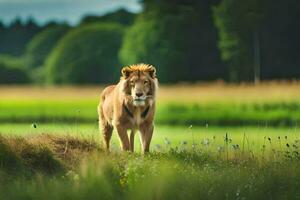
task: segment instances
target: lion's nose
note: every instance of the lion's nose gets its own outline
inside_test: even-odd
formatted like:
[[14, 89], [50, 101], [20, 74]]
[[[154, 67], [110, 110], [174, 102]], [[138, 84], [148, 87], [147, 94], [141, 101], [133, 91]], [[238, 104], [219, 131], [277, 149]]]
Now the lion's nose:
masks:
[[140, 97], [144, 94], [139, 92], [137, 93], [136, 94], [137, 97]]

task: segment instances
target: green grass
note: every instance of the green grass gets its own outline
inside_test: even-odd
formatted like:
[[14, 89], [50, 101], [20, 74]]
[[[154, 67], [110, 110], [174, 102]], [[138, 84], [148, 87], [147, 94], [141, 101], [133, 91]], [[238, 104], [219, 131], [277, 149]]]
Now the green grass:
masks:
[[[297, 127], [291, 128], [258, 127], [253, 127], [249, 126], [245, 127], [221, 127], [207, 126], [203, 127], [175, 126], [167, 126], [157, 125], [155, 128], [151, 149], [155, 151], [165, 151], [171, 148], [184, 148], [191, 149], [194, 143], [196, 147], [206, 151], [218, 154], [221, 147], [222, 154], [226, 154], [225, 150], [228, 146], [230, 156], [235, 153], [235, 146], [238, 145], [239, 150], [246, 152], [250, 152], [261, 157], [263, 153], [273, 151], [273, 149], [284, 151], [289, 149], [287, 146], [288, 143], [293, 149], [293, 144], [300, 139], [299, 130]], [[0, 132], [2, 135], [15, 136], [21, 136], [45, 134], [71, 136], [86, 139], [92, 139], [98, 142], [99, 144], [102, 143], [102, 136], [98, 129], [98, 124], [78, 124], [74, 123], [73, 125], [67, 124], [35, 124], [37, 128], [34, 128], [32, 124], [2, 124], [0, 127]], [[115, 151], [119, 151], [119, 143], [117, 133], [114, 131], [112, 141], [112, 149]], [[138, 151], [140, 151], [139, 136], [137, 132], [136, 136], [135, 145]], [[228, 137], [228, 142], [227, 147], [224, 146], [226, 141], [225, 142], [226, 132]]]
[[[283, 126], [294, 126], [300, 123], [300, 102], [282, 102], [264, 102], [230, 103], [203, 103], [197, 102], [184, 104], [176, 102], [164, 102], [158, 105], [156, 119], [156, 123], [166, 125], [170, 124], [185, 125], [205, 125], [206, 123], [210, 125], [234, 126], [249, 125], [260, 125]], [[4, 123], [13, 122], [20, 122], [68, 123], [92, 123], [98, 121], [97, 108], [97, 101], [86, 99], [84, 100], [61, 100], [57, 101], [53, 100], [26, 100], [22, 101], [18, 100], [4, 101], [0, 101], [0, 122]]]
[[81, 122], [96, 122], [98, 117], [97, 116], [97, 102], [94, 100], [75, 100], [77, 101], [69, 100], [61, 100], [57, 101], [53, 100], [45, 100], [31, 99], [22, 101], [18, 100], [0, 101], [0, 121], [5, 123], [6, 122], [43, 122], [52, 123]]
[[[21, 180], [13, 181], [1, 187], [0, 199], [110, 199], [268, 199], [295, 199], [299, 198], [299, 185], [300, 171], [294, 162], [282, 163], [270, 163], [260, 166], [254, 161], [246, 161], [242, 163], [224, 163], [208, 157], [202, 154], [192, 155], [180, 152], [181, 153], [171, 153], [164, 155], [153, 155], [143, 158], [136, 156], [122, 156], [120, 155], [102, 158], [102, 161], [95, 161], [84, 164], [81, 169], [69, 172], [64, 176], [59, 177], [55, 179], [43, 176], [38, 176], [30, 180]], [[185, 161], [182, 157], [190, 158]], [[205, 161], [205, 165], [200, 163]]]
[[182, 124], [204, 125], [207, 123], [212, 125], [231, 126], [254, 125], [289, 126], [294, 126], [300, 123], [300, 102], [263, 102], [255, 103], [257, 102], [239, 103], [195, 103], [183, 104], [176, 102], [178, 103], [168, 103], [158, 108], [157, 122], [161, 124]]
[[96, 88], [45, 88], [45, 93], [43, 88], [2, 88], [0, 104], [0, 199], [143, 199], [300, 199], [300, 138], [298, 125], [300, 118], [299, 84], [294, 85], [267, 84], [256, 86], [212, 86], [170, 87], [162, 88], [162, 96], [158, 102], [155, 131], [151, 145], [151, 153], [141, 156], [138, 134], [136, 136], [136, 153], [121, 153], [117, 135], [114, 131], [112, 142], [112, 152], [108, 153], [103, 150], [102, 137], [98, 129], [97, 114], [97, 96], [101, 92]]
[[136, 140], [137, 154], [120, 153], [117, 134], [113, 133], [112, 146], [112, 152], [108, 154], [102, 150], [102, 137], [98, 130], [97, 123], [91, 124], [82, 123], [64, 124], [52, 124], [36, 123], [34, 127], [31, 123], [19, 124], [10, 123], [0, 125], [0, 176], [0, 199], [163, 199], [298, 199], [300, 194], [300, 180], [299, 131], [297, 127], [290, 128], [258, 127], [246, 126], [242, 127], [186, 126], [156, 126], [151, 147], [151, 153], [147, 155], [141, 155], [138, 140]]
[[[73, 132], [68, 136], [62, 134], [64, 128], [57, 128], [53, 125], [42, 125], [32, 132], [28, 124], [16, 127], [16, 135], [8, 132], [10, 124], [1, 127], [4, 136], [0, 137], [0, 199], [153, 199], [298, 199], [300, 194], [300, 170], [299, 163], [300, 159], [298, 150], [292, 147], [284, 148], [279, 145], [266, 144], [265, 155], [252, 151], [255, 147], [251, 145], [249, 149], [233, 149], [229, 147], [233, 142], [243, 142], [239, 139], [243, 137], [242, 128], [228, 128], [229, 138], [232, 133], [232, 142], [222, 139], [224, 130], [219, 128], [192, 128], [192, 130], [182, 127], [158, 127], [154, 141], [164, 145], [163, 137], [169, 137], [171, 144], [161, 149], [153, 149], [151, 153], [146, 155], [125, 153], [121, 153], [116, 150], [109, 154], [102, 151], [100, 141], [91, 136], [95, 134], [93, 126], [84, 125], [74, 128], [77, 132]], [[275, 136], [288, 134], [288, 143], [298, 145], [294, 130], [280, 129], [261, 129], [248, 127], [247, 129], [250, 143], [263, 141], [256, 134], [266, 134], [274, 140]], [[190, 142], [194, 140], [191, 131], [193, 131], [195, 140], [200, 141], [202, 137], [209, 138], [214, 136], [218, 137], [216, 143], [223, 146], [224, 152], [217, 152], [215, 144], [199, 145], [192, 149]], [[176, 144], [183, 139], [189, 142], [184, 145]], [[47, 130], [53, 133], [47, 134], [40, 134]], [[229, 157], [226, 152], [226, 145], [231, 155]]]

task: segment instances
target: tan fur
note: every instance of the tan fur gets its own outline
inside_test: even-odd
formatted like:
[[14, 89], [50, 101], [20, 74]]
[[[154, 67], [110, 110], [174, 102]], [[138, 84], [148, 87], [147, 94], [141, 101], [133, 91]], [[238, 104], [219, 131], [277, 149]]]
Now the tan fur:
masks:
[[[118, 133], [122, 150], [126, 151], [129, 150], [134, 151], [134, 135], [136, 130], [139, 130], [140, 134], [140, 139], [143, 151], [148, 153], [154, 127], [153, 121], [155, 112], [155, 97], [158, 86], [158, 81], [156, 77], [156, 71], [153, 66], [145, 64], [138, 64], [125, 67], [122, 70], [122, 75], [118, 84], [109, 86], [105, 88], [101, 95], [101, 101], [98, 107], [99, 119], [99, 127], [101, 130], [104, 137], [104, 142], [107, 149], [108, 150], [113, 129], [115, 128]], [[127, 130], [131, 130], [130, 137], [128, 137]]]

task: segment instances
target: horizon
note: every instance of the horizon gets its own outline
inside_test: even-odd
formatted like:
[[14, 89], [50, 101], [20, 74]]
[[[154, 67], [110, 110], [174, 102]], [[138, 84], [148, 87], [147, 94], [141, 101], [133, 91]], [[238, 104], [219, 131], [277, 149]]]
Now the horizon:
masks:
[[128, 11], [133, 13], [137, 13], [142, 10], [142, 6], [139, 0], [91, 0], [87, 3], [83, 0], [74, 0], [76, 1], [64, 0], [60, 1], [54, 0], [55, 1], [47, 0], [28, 0], [27, 2], [23, 2], [19, 0], [0, 0], [0, 20], [4, 25], [8, 25], [18, 18], [20, 18], [23, 24], [29, 20], [29, 19], [33, 19], [39, 25], [44, 25], [49, 22], [54, 21], [60, 23], [67, 23], [73, 26], [77, 25], [84, 17], [89, 15], [100, 16], [104, 15], [108, 13], [114, 12], [120, 9], [124, 9]]

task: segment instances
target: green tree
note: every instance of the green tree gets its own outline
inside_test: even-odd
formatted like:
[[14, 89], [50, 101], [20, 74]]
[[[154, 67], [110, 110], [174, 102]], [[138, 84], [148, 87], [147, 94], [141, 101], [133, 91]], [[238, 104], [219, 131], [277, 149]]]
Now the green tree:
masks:
[[134, 21], [136, 14], [132, 13], [129, 12], [124, 9], [121, 9], [114, 12], [101, 16], [92, 16], [94, 15], [87, 16], [82, 19], [80, 24], [83, 25], [83, 24], [99, 22], [104, 22], [117, 23], [121, 24], [125, 26], [131, 25]]
[[186, 1], [182, 0], [174, 0], [152, 1], [144, 1], [144, 12], [138, 15], [134, 25], [128, 31], [125, 36], [123, 44], [119, 54], [122, 64], [126, 65], [141, 62], [151, 63], [157, 67], [159, 76], [161, 82], [167, 82], [188, 81], [207, 80], [219, 78], [224, 75], [224, 69], [219, 57], [219, 53], [217, 47], [217, 34], [213, 24], [211, 8], [214, 2], [206, 0], [197, 1], [193, 0]]
[[216, 26], [219, 31], [219, 47], [221, 51], [222, 59], [227, 63], [229, 67], [228, 71], [230, 80], [233, 81], [253, 81], [255, 77], [255, 73], [257, 69], [255, 69], [255, 63], [259, 58], [255, 57], [259, 47], [258, 34], [266, 8], [266, 0], [248, 0], [244, 1], [232, 0], [223, 0], [219, 5], [214, 8], [214, 17]]
[[300, 78], [300, 58], [299, 54], [300, 50], [300, 28], [299, 24], [300, 14], [300, 1], [296, 0], [278, 0], [273, 2], [268, 1], [268, 6], [264, 16], [263, 22], [260, 28], [259, 34], [261, 43], [261, 75], [263, 79], [291, 79]]
[[31, 40], [27, 46], [26, 50], [26, 54], [25, 54], [27, 61], [26, 65], [31, 69], [36, 68], [42, 65], [50, 52], [58, 41], [69, 29], [69, 27], [65, 25], [56, 25], [45, 29], [34, 36]]
[[28, 18], [27, 22], [23, 23], [22, 22], [20, 18], [16, 18], [8, 27], [0, 28], [0, 54], [9, 54], [15, 56], [19, 56], [23, 54], [25, 50], [27, 44], [35, 34], [39, 32], [42, 29], [35, 22], [32, 18]]
[[219, 31], [219, 47], [222, 53], [222, 58], [229, 66], [230, 79], [233, 81], [250, 81], [262, 79], [295, 78], [300, 78], [300, 57], [297, 55], [300, 50], [300, 30], [299, 26], [300, 8], [300, 2], [296, 0], [280, 0], [276, 1], [266, 0], [246, 0], [242, 1], [236, 0], [223, 0], [214, 10], [214, 15], [215, 23]]
[[47, 81], [50, 83], [60, 83], [58, 84], [67, 83], [69, 84], [74, 83], [105, 83], [113, 81], [116, 77], [115, 75], [119, 70], [118, 51], [121, 44], [123, 33], [123, 29], [122, 25], [105, 23], [101, 24], [97, 23], [78, 27], [68, 32], [59, 42], [54, 48], [46, 60], [46, 69]]
[[0, 20], [0, 28], [3, 28], [4, 26], [3, 22]]
[[22, 63], [17, 62], [10, 57], [6, 56], [1, 56], [0, 59], [0, 84], [18, 84], [29, 83], [29, 77], [27, 73], [21, 65], [20, 64]]

